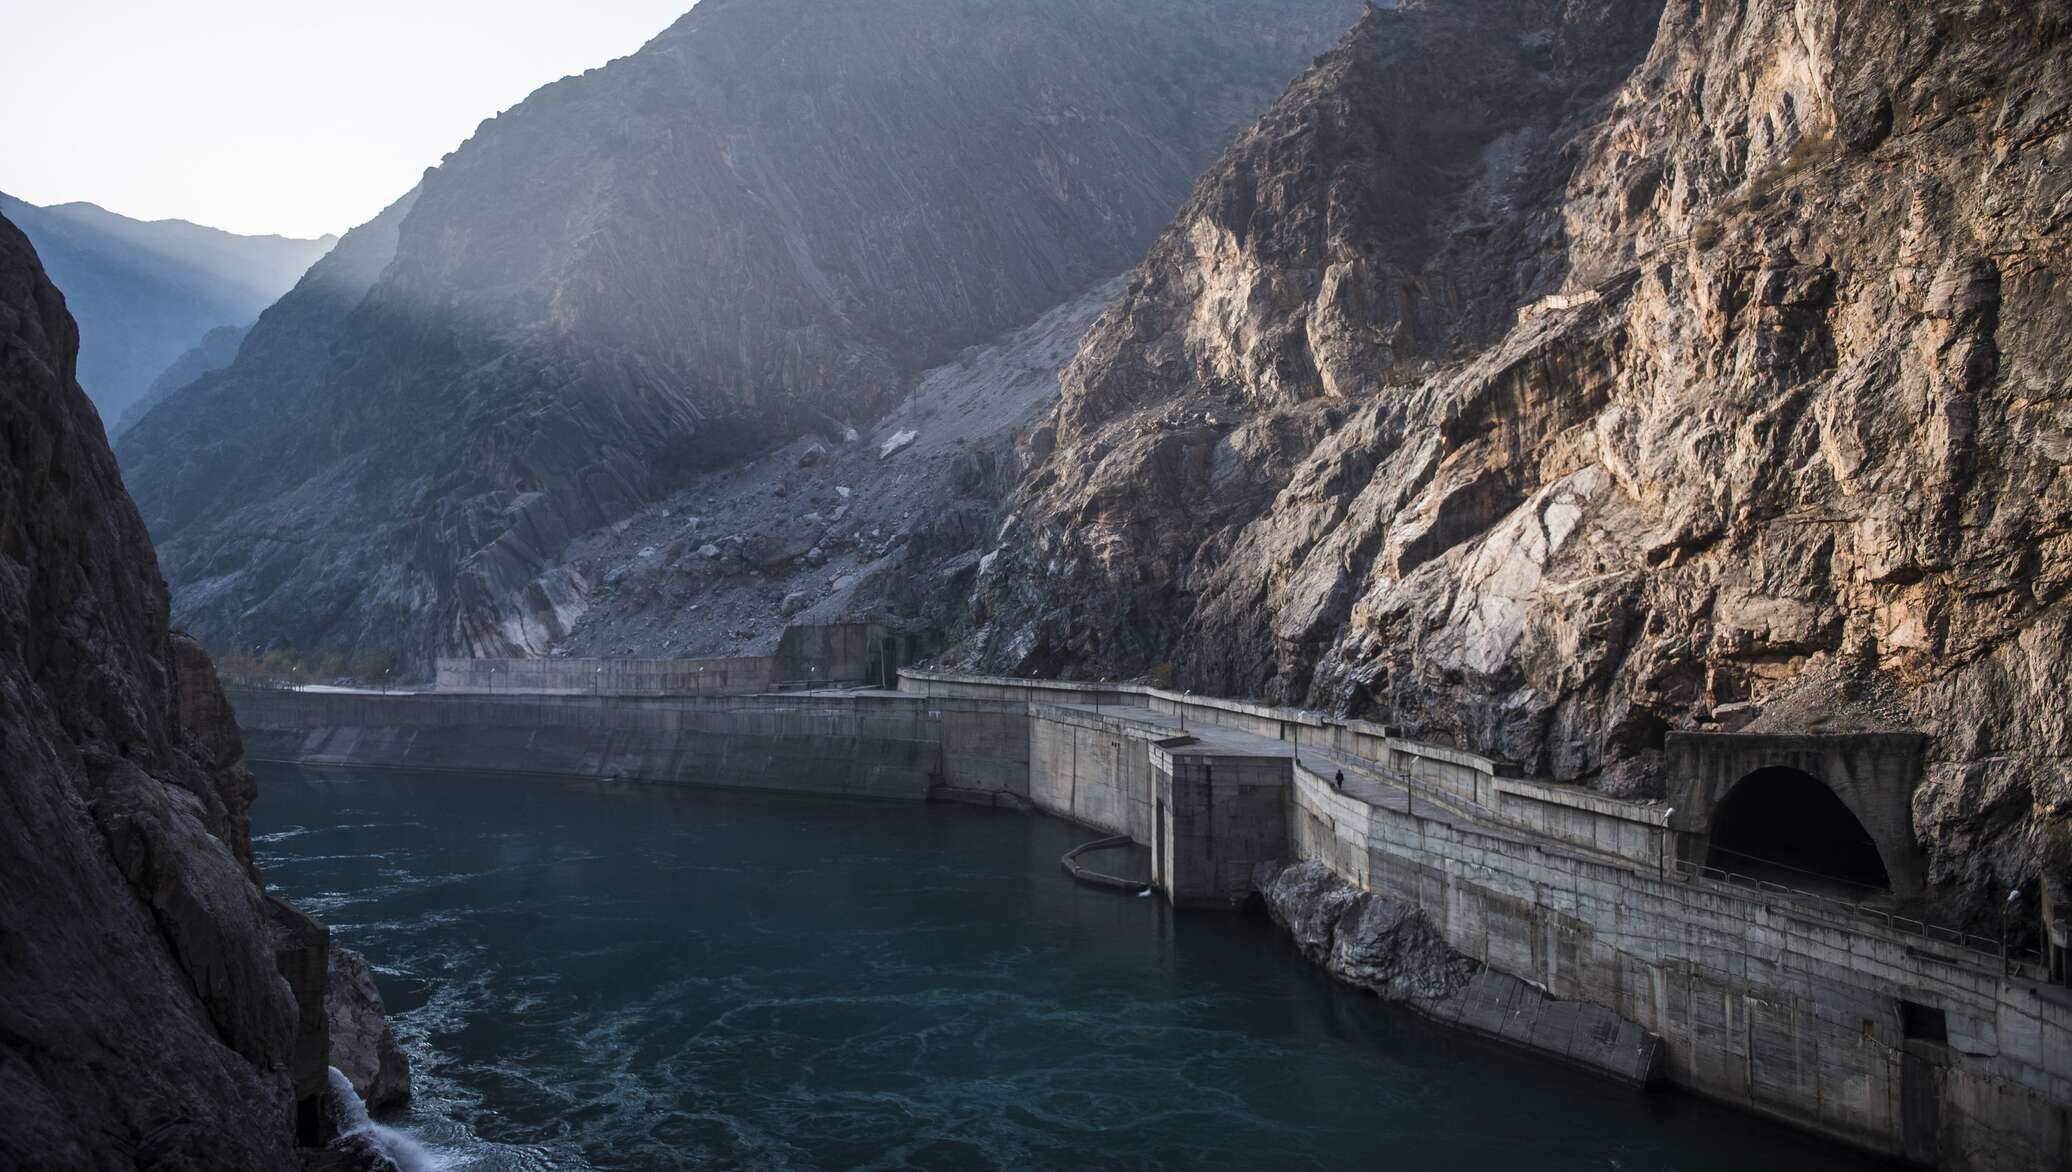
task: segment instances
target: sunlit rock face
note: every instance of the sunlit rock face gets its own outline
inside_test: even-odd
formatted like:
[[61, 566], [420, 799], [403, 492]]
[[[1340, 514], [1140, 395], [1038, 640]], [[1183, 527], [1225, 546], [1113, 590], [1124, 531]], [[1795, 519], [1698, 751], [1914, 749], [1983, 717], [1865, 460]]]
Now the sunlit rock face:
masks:
[[143, 524], [125, 492], [95, 412], [75, 380], [78, 331], [23, 235], [3, 218], [0, 225], [0, 640], [0, 978], [0, 1167], [193, 1170], [293, 1168], [292, 1070], [298, 1006], [277, 969], [262, 891], [252, 871], [247, 812], [254, 793], [239, 737], [204, 651], [168, 630], [168, 599]]
[[1030, 469], [1007, 505], [954, 658], [991, 668], [1099, 676], [1173, 665], [1183, 686], [1350, 710], [1622, 793], [1653, 792], [1667, 730], [1911, 728], [1934, 734], [1913, 818], [1946, 891], [2030, 877], [2072, 815], [2068, 576], [2072, 576], [2067, 209], [2072, 198], [2072, 14], [2052, 3], [1877, 5], [1775, 0], [1592, 4], [1435, 0], [1367, 17], [1212, 169], [1067, 370], [1056, 416], [1023, 446]]
[[1357, 17], [1354, 0], [1062, 0], [1038, 4], [919, 0], [707, 0], [633, 56], [549, 86], [484, 125], [396, 208], [349, 236], [255, 327], [236, 363], [163, 403], [124, 438], [124, 464], [161, 550], [181, 621], [213, 645], [259, 641], [361, 654], [539, 650], [560, 635], [591, 585], [556, 562], [571, 537], [621, 519], [687, 477], [811, 430], [833, 438], [873, 417], [912, 376], [1133, 264], [1206, 166], [1294, 74]]

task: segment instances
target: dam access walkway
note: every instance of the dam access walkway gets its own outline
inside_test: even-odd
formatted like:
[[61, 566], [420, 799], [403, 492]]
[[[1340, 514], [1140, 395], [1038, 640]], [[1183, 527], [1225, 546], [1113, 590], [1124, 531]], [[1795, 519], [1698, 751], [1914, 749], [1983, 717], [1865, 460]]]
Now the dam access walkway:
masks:
[[[1468, 829], [1523, 846], [1544, 846], [1547, 840], [1526, 827], [1514, 825], [1453, 796], [1442, 784], [1420, 784], [1414, 775], [1389, 769], [1375, 761], [1336, 749], [1301, 743], [1298, 733], [1293, 739], [1233, 728], [1133, 704], [1063, 702], [1048, 707], [1133, 726], [1151, 738], [1174, 747], [1184, 743], [1189, 751], [1224, 757], [1286, 761], [1298, 777], [1306, 772], [1314, 784], [1327, 786], [1344, 799], [1371, 808], [1411, 814], [1459, 829]], [[1631, 867], [1637, 865], [1633, 858], [1599, 848], [1594, 842], [1563, 842], [1563, 848], [1595, 861]]]

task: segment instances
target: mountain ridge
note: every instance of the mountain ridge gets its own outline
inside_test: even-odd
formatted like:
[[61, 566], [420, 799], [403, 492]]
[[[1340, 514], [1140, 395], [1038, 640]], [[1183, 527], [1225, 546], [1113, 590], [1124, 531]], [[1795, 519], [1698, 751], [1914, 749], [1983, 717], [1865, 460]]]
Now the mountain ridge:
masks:
[[243, 235], [175, 219], [140, 221], [80, 200], [42, 208], [0, 192], [0, 209], [29, 236], [54, 279], [65, 291], [83, 335], [80, 378], [106, 422], [114, 423], [144, 395], [152, 381], [213, 328], [247, 325], [337, 240]]
[[[2065, 454], [2072, 451], [2066, 368], [2067, 152], [2072, 119], [2067, 16], [2040, 3], [1930, 4], [1920, 18], [1818, 0], [1644, 5], [1438, 1], [1371, 15], [1210, 172], [1067, 369], [1057, 412], [1022, 445], [1028, 471], [1006, 502], [970, 607], [953, 607], [952, 664], [1078, 678], [1170, 671], [1180, 686], [1349, 712], [1617, 794], [1660, 794], [1667, 731], [1917, 730], [1931, 735], [1913, 818], [1949, 915], [1992, 917], [1992, 898], [2068, 852], [2070, 795], [2053, 762], [2072, 749], [2072, 718], [2051, 681], [2072, 670]], [[1401, 118], [1424, 102], [1468, 112], [1404, 160]]]
[[835, 435], [887, 408], [922, 369], [1037, 316], [1134, 259], [1204, 164], [1308, 56], [1337, 36], [1356, 10], [1349, 0], [1128, 4], [1089, 0], [1037, 7], [914, 0], [872, 9], [790, 0], [700, 6], [632, 56], [548, 86], [494, 119], [430, 173], [393, 226], [395, 246], [362, 293], [310, 318], [298, 289], [259, 322], [234, 364], [174, 396], [122, 438], [124, 466], [159, 544], [182, 620], [215, 647], [234, 641], [392, 655], [421, 665], [433, 651], [536, 650], [560, 633], [553, 596], [586, 587], [558, 558], [573, 537], [619, 520], [694, 474], [812, 430]]

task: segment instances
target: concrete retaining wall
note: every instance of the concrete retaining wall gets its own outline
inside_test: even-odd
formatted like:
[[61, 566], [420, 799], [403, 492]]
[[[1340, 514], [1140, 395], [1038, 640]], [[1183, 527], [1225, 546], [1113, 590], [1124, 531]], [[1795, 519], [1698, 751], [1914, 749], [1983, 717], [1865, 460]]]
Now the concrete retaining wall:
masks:
[[[1556, 997], [1603, 1005], [1663, 1037], [1672, 1082], [1879, 1151], [1963, 1167], [2064, 1167], [2072, 1155], [2072, 999], [2004, 979], [1965, 950], [1871, 931], [1824, 907], [1762, 901], [1560, 849], [1533, 838], [1472, 830], [1446, 820], [1373, 807], [1333, 791], [1329, 780], [1297, 767], [1291, 833], [1299, 857], [1318, 859], [1351, 882], [1421, 904], [1458, 951], [1534, 983]], [[1946, 1042], [1905, 1036], [1903, 1001], [1941, 1012]]]
[[648, 695], [686, 696], [747, 694], [769, 690], [777, 680], [777, 659], [773, 656], [706, 659], [544, 658], [442, 658], [436, 659], [436, 686], [440, 692], [495, 692], [617, 696]]
[[924, 800], [943, 779], [943, 705], [903, 698], [707, 698], [642, 699], [605, 697], [373, 696], [273, 691], [231, 692], [250, 757], [313, 764], [486, 771], [774, 790], [862, 798]]
[[1139, 842], [1151, 842], [1151, 773], [1149, 751], [1153, 738], [1164, 734], [1120, 719], [1051, 706], [1036, 706], [1023, 718], [1029, 729], [1028, 798], [1037, 809], [1110, 833], [1127, 835]]
[[[904, 799], [943, 794], [1020, 802], [1154, 846], [1154, 869], [1177, 902], [1222, 902], [1249, 884], [1250, 863], [1283, 850], [1323, 862], [1347, 881], [1420, 904], [1457, 950], [1562, 1000], [1601, 1006], [1663, 1038], [1667, 1078], [1687, 1088], [1872, 1149], [1960, 1168], [2072, 1168], [2072, 994], [2005, 977], [1993, 957], [1921, 936], [1880, 929], [1841, 906], [1680, 877], [1671, 867], [1666, 808], [1520, 777], [1504, 762], [1399, 738], [1379, 726], [1141, 688], [902, 673], [900, 694], [645, 698], [337, 695], [291, 692], [232, 692], [251, 756], [311, 762], [500, 770]], [[1369, 804], [1286, 758], [1197, 748], [1143, 716], [1145, 708], [1282, 740], [1364, 762], [1413, 788], [1404, 810]]]
[[1153, 879], [1178, 906], [1239, 906], [1250, 898], [1254, 868], [1285, 856], [1288, 844], [1287, 814], [1291, 759], [1281, 757], [1231, 756], [1149, 745], [1152, 806], [1152, 831], [1144, 838], [1153, 844]]
[[786, 628], [774, 656], [679, 659], [627, 658], [437, 658], [435, 682], [441, 692], [528, 692], [614, 696], [750, 695], [785, 686], [812, 687], [886, 682], [888, 653], [894, 662], [911, 647], [911, 637], [896, 635], [878, 623], [795, 624]]
[[[1196, 726], [1228, 728], [1366, 762], [1392, 776], [1409, 780], [1421, 793], [1476, 807], [1483, 815], [1559, 842], [1616, 855], [1643, 866], [1655, 866], [1675, 850], [1663, 803], [1612, 799], [1575, 786], [1522, 778], [1517, 765], [1458, 749], [1400, 737], [1384, 726], [1361, 720], [1331, 718], [1319, 713], [1134, 685], [1015, 679], [909, 669], [899, 672], [901, 692], [930, 697], [988, 700], [1028, 705], [1032, 712], [1064, 704], [1113, 706], [1116, 728], [1128, 728], [1131, 707], [1184, 718]], [[1130, 822], [1101, 820], [1100, 795], [1083, 803], [1048, 793], [1051, 787], [1032, 780], [1039, 807], [1149, 842], [1150, 823], [1133, 814]]]

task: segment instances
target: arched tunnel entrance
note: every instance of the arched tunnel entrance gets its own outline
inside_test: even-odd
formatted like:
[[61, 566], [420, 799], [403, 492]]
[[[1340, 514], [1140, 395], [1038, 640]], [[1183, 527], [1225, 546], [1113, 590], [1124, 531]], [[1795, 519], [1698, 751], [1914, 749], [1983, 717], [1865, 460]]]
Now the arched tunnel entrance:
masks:
[[1770, 765], [1747, 774], [1722, 798], [1714, 810], [1709, 837], [1708, 866], [1792, 887], [1820, 890], [1859, 898], [1892, 890], [1887, 868], [1870, 833], [1838, 796], [1815, 776], [1795, 768]]

